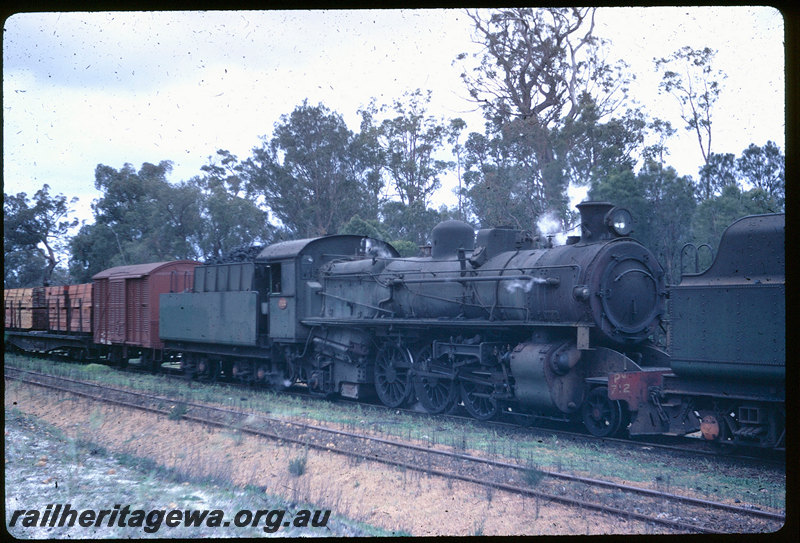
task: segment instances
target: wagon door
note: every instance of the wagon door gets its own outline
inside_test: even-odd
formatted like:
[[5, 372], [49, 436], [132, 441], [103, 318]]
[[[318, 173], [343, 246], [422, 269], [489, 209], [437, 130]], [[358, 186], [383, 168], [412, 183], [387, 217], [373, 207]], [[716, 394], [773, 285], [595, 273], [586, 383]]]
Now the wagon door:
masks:
[[149, 282], [146, 276], [142, 278], [131, 278], [126, 282], [125, 291], [126, 298], [125, 335], [124, 342], [128, 344], [137, 345], [149, 345], [150, 316], [149, 313]]
[[107, 329], [107, 343], [112, 344], [125, 342], [126, 303], [125, 279], [109, 279], [108, 307], [107, 318], [105, 322]]

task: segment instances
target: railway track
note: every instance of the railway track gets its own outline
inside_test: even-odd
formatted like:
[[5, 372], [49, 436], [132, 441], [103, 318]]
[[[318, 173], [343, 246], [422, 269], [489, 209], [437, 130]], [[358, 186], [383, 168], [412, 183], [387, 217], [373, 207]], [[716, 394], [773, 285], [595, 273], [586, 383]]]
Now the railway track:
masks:
[[[592, 435], [585, 430], [572, 431], [563, 427], [569, 423], [559, 420], [551, 420], [524, 415], [525, 423], [505, 421], [501, 418], [494, 420], [478, 420], [466, 414], [458, 414], [464, 410], [457, 405], [450, 412], [443, 414], [432, 414], [414, 407], [389, 408], [376, 400], [370, 401], [352, 400], [345, 398], [328, 398], [290, 389], [282, 394], [291, 394], [307, 400], [333, 402], [347, 405], [358, 404], [366, 404], [373, 408], [395, 413], [400, 412], [410, 416], [433, 420], [450, 421], [477, 426], [503, 432], [545, 431], [549, 434], [584, 442], [609, 444], [624, 447], [633, 447], [643, 450], [660, 450], [688, 457], [717, 457], [722, 456], [730, 460], [738, 460], [751, 464], [755, 463], [759, 466], [769, 465], [778, 468], [785, 468], [785, 450], [781, 449], [772, 450], [758, 449], [752, 450], [719, 446], [707, 442], [699, 438], [695, 439], [679, 436], [659, 436], [631, 438], [617, 437], [608, 437], [600, 438]], [[254, 385], [226, 380], [214, 381], [220, 386], [231, 387], [241, 390], [252, 391]], [[162, 367], [161, 371], [174, 376], [181, 376], [181, 369]], [[129, 370], [138, 372], [151, 373], [130, 365]]]
[[481, 487], [535, 498], [540, 503], [557, 503], [576, 508], [593, 510], [627, 519], [656, 524], [678, 532], [719, 533], [764, 532], [778, 530], [786, 519], [783, 514], [700, 499], [657, 490], [599, 480], [466, 454], [443, 448], [394, 440], [312, 424], [290, 421], [248, 411], [179, 400], [149, 393], [126, 390], [85, 381], [54, 376], [6, 366], [5, 378], [99, 401], [223, 428], [228, 428], [274, 440], [338, 454], [474, 484]]
[[[634, 447], [644, 450], [654, 449], [666, 451], [687, 457], [714, 457], [723, 456], [727, 459], [738, 460], [760, 466], [769, 465], [778, 468], [785, 467], [785, 450], [781, 449], [772, 450], [758, 449], [753, 450], [716, 446], [702, 440], [675, 436], [659, 436], [631, 438], [617, 437], [598, 438], [585, 431], [575, 431], [564, 428], [565, 422], [524, 415], [520, 416], [524, 422], [517, 419], [513, 422], [501, 419], [480, 421], [465, 414], [460, 414], [458, 405], [448, 413], [435, 415], [410, 407], [390, 408], [375, 400], [358, 401], [345, 398], [328, 398], [292, 389], [288, 389], [282, 393], [307, 400], [316, 401], [337, 402], [348, 405], [356, 403], [366, 404], [373, 408], [385, 410], [393, 413], [400, 412], [413, 417], [419, 417], [431, 420], [451, 421], [478, 426], [502, 432], [537, 431], [545, 431], [549, 434], [582, 442], [598, 442], [624, 447]], [[224, 379], [211, 381], [197, 381], [203, 383], [229, 387], [242, 391], [252, 391], [255, 385]], [[122, 367], [106, 364], [101, 360], [96, 362], [117, 370], [152, 375], [153, 370], [133, 364]], [[185, 378], [178, 364], [172, 365], [164, 364], [157, 371], [163, 374], [176, 378]], [[49, 354], [38, 354], [37, 358], [59, 361], [70, 360], [61, 356]]]
[[[654, 436], [650, 438], [596, 437], [585, 431], [574, 431], [563, 428], [567, 423], [556, 421], [532, 422], [526, 425], [500, 420], [480, 421], [470, 417], [456, 414], [434, 415], [407, 408], [399, 410], [412, 416], [441, 417], [445, 420], [459, 421], [466, 424], [478, 425], [495, 430], [513, 432], [529, 430], [534, 431], [545, 431], [550, 434], [583, 442], [598, 443], [645, 450], [655, 449], [690, 457], [724, 457], [731, 460], [740, 460], [751, 464], [755, 462], [760, 466], [767, 465], [778, 467], [785, 467], [785, 451], [757, 449], [756, 451], [718, 447], [703, 440], [678, 436]], [[385, 407], [380, 404], [373, 404], [378, 408]]]

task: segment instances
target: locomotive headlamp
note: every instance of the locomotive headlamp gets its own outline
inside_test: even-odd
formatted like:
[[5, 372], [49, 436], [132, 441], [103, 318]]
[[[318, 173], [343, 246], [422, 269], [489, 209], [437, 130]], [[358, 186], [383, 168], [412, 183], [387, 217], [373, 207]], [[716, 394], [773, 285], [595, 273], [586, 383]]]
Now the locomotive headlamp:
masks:
[[627, 209], [615, 207], [606, 215], [606, 223], [612, 230], [616, 234], [620, 236], [626, 236], [630, 234], [632, 230], [632, 218], [631, 214]]

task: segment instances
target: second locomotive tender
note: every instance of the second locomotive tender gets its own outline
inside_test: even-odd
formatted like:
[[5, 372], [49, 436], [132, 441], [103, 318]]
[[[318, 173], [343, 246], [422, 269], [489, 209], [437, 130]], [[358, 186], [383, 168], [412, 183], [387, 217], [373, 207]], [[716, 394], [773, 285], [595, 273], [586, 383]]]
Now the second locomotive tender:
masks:
[[182, 350], [188, 371], [212, 375], [219, 372], [283, 386], [302, 381], [314, 392], [360, 398], [374, 389], [382, 403], [396, 408], [417, 398], [426, 411], [441, 414], [460, 402], [473, 417], [486, 420], [500, 413], [566, 419], [580, 415], [588, 429], [596, 435], [611, 435], [628, 425], [623, 403], [608, 399], [608, 374], [663, 364], [665, 355], [649, 341], [665, 314], [666, 277], [653, 253], [629, 237], [631, 216], [627, 210], [602, 202], [579, 203], [582, 235], [571, 237], [564, 246], [537, 248], [530, 233], [508, 228], [474, 229], [461, 221], [446, 221], [433, 229], [430, 255], [403, 259], [385, 242], [361, 236], [333, 236], [275, 244], [264, 249], [254, 263], [197, 267], [193, 292], [162, 295], [162, 336], [169, 348]]

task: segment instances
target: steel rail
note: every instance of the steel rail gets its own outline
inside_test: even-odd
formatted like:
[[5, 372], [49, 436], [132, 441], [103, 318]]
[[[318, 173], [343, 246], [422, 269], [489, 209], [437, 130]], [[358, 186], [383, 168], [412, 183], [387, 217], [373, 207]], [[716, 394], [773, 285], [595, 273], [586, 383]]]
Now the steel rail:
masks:
[[[566, 437], [640, 447], [650, 447], [665, 451], [672, 451], [680, 454], [717, 457], [724, 456], [735, 460], [766, 462], [776, 466], [785, 465], [785, 461], [757, 456], [742, 454], [733, 454], [729, 451], [724, 453], [706, 448], [696, 448], [706, 443], [691, 443], [691, 441], [701, 441], [684, 438], [685, 446], [672, 445], [649, 441], [636, 440], [617, 437], [608, 437], [600, 438], [583, 433], [556, 428], [505, 422], [496, 420], [487, 420], [483, 421], [468, 417], [452, 414], [437, 414], [423, 413], [409, 408], [389, 408], [379, 403], [373, 403], [367, 402], [371, 407], [395, 411], [400, 411], [410, 416], [435, 418], [439, 417], [449, 420], [492, 428], [523, 430], [530, 428], [541, 431], [545, 431]], [[214, 381], [217, 385], [238, 388], [250, 388], [251, 384], [228, 381]], [[301, 392], [286, 390], [284, 394], [320, 401], [321, 397]], [[181, 376], [180, 369], [170, 368], [160, 368], [164, 374]], [[134, 366], [127, 366], [124, 370], [149, 374], [153, 372]], [[539, 417], [531, 416], [532, 419], [538, 418], [542, 420], [563, 423], [567, 421], [561, 419], [546, 417]], [[350, 404], [352, 400], [345, 398], [324, 400], [333, 402], [340, 401]], [[786, 449], [779, 448], [759, 451], [760, 452], [782, 452]], [[319, 326], [321, 323], [308, 321], [308, 325]], [[13, 368], [19, 371], [30, 371], [17, 368]], [[385, 322], [380, 324], [389, 324]]]
[[[617, 508], [517, 486], [444, 471], [411, 463], [349, 451], [345, 451], [264, 430], [237, 426], [237, 430], [263, 437], [290, 442], [316, 449], [331, 451], [363, 459], [490, 487], [519, 494], [537, 497], [569, 505], [592, 509], [682, 529], [696, 530], [711, 533], [725, 533], [720, 531], [672, 520], [655, 518], [647, 515]], [[739, 514], [785, 522], [785, 516], [777, 513], [751, 509], [648, 489], [544, 470], [537, 470], [544, 476], [670, 500], [695, 506], [711, 507]], [[369, 441], [428, 454], [440, 455], [465, 461], [524, 471], [531, 469], [524, 466], [465, 454], [439, 450], [315, 425], [283, 420], [261, 415], [261, 419], [282, 425]], [[121, 389], [75, 379], [58, 377], [16, 368], [6, 368], [15, 371], [128, 395], [162, 403], [180, 403], [188, 407], [213, 411], [228, 415], [242, 416], [251, 413], [179, 400], [153, 394]], [[37, 381], [31, 381], [6, 374], [8, 378], [105, 402], [155, 413], [169, 415], [170, 411], [92, 394]], [[229, 428], [231, 424], [183, 413], [182, 418], [200, 423]]]

